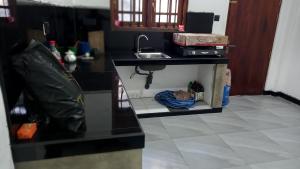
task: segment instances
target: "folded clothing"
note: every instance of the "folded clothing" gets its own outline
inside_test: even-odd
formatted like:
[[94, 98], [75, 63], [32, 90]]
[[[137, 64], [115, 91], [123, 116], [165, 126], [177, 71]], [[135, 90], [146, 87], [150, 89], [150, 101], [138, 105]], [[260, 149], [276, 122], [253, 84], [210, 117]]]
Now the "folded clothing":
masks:
[[174, 91], [174, 96], [175, 96], [177, 100], [187, 100], [191, 98], [192, 97], [191, 93], [181, 90], [177, 91]]
[[155, 96], [155, 100], [159, 102], [161, 104], [171, 108], [178, 109], [187, 109], [193, 107], [195, 103], [195, 99], [192, 97], [183, 100], [179, 99], [176, 98], [175, 93], [176, 92], [172, 91], [167, 90], [156, 94]]

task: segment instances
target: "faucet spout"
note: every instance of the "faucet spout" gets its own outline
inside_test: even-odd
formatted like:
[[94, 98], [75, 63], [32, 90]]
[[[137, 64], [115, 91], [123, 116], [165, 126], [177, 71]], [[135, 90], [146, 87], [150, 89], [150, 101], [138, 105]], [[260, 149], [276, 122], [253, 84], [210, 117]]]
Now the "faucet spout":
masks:
[[146, 35], [142, 34], [143, 35], [139, 35], [137, 39], [137, 53], [140, 53], [141, 52], [140, 45], [140, 40], [142, 37], [146, 39], [146, 40], [150, 40], [149, 39]]

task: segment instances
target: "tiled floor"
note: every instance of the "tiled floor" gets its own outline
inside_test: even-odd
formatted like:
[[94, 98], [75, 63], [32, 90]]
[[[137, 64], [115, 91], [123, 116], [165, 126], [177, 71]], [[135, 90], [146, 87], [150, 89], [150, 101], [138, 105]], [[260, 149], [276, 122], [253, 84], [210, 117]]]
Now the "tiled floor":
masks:
[[231, 103], [222, 113], [153, 118], [140, 119], [141, 123], [146, 134], [146, 145], [143, 154], [143, 169], [300, 169], [300, 106], [295, 105], [277, 97], [267, 96], [236, 96], [231, 98]]

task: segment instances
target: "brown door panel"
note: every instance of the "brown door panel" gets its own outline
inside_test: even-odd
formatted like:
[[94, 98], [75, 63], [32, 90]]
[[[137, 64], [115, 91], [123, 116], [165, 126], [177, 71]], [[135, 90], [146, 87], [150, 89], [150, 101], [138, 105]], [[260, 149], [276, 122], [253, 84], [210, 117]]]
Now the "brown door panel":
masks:
[[239, 0], [239, 1], [231, 1], [228, 15], [227, 30], [226, 32], [230, 40], [230, 44], [236, 46], [229, 48], [229, 52], [227, 56], [230, 60], [229, 67], [232, 72], [232, 95], [259, 94], [263, 92], [267, 74], [269, 62], [273, 45], [279, 13], [280, 12], [281, 0], [263, 0], [259, 1], [255, 0]]

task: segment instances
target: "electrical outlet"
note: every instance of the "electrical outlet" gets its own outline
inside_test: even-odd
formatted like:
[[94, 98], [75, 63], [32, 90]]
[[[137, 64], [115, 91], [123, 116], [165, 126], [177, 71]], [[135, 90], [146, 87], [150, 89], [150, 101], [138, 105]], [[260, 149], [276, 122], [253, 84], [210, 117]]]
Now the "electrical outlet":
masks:
[[141, 92], [138, 90], [132, 90], [127, 92], [130, 99], [131, 98], [140, 98], [141, 96]]
[[220, 15], [215, 15], [214, 17], [214, 21], [220, 21]]

